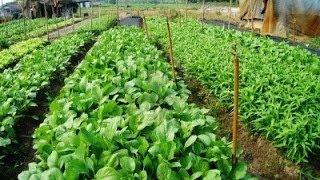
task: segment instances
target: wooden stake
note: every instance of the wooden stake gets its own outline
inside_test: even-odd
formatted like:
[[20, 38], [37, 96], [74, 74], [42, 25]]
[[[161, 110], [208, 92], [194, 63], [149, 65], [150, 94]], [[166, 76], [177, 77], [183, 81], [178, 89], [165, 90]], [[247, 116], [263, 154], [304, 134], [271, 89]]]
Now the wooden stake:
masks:
[[181, 15], [180, 10], [178, 15], [179, 17], [179, 26], [181, 29]]
[[64, 27], [68, 26], [66, 24], [66, 11], [64, 14]]
[[73, 5], [72, 7], [72, 25], [73, 31], [75, 31], [74, 20]]
[[252, 0], [250, 0], [250, 5], [251, 9], [250, 7], [251, 11], [251, 26], [252, 34], [254, 31], [254, 17], [253, 12], [254, 14], [254, 8], [252, 2]]
[[91, 32], [93, 29], [93, 0], [90, 1], [91, 9], [91, 13], [90, 22]]
[[58, 35], [59, 38], [60, 36], [60, 30], [59, 29], [57, 15], [58, 17], [58, 5], [56, 5], [56, 17], [55, 15], [56, 24]]
[[188, 0], [186, 0], [185, 14], [185, 18], [187, 21], [187, 12], [188, 4]]
[[239, 102], [239, 58], [236, 51], [236, 43], [235, 41], [232, 48], [234, 57], [233, 59], [234, 69], [234, 106], [233, 121], [232, 144], [232, 164], [234, 168], [237, 163], [237, 159], [236, 155], [237, 149], [237, 144], [238, 126], [238, 120], [239, 108], [238, 110]]
[[23, 16], [23, 20], [24, 34], [26, 38], [27, 34], [25, 33], [27, 33], [26, 26], [26, 18], [24, 13]]
[[147, 39], [150, 40], [149, 30], [148, 29], [147, 22], [145, 16], [143, 16], [144, 29], [145, 29], [147, 35]]
[[202, 21], [204, 21], [205, 11], [205, 0], [203, 0], [203, 6], [202, 17]]
[[202, 23], [201, 21], [202, 26], [202, 30], [203, 30], [203, 26], [205, 13], [205, 0], [203, 0], [203, 5], [202, 18]]
[[81, 19], [82, 14], [81, 13], [81, 3], [78, 4], [80, 4], [79, 7], [79, 16]]
[[98, 12], [99, 20], [99, 30], [101, 27], [101, 3], [99, 2]]
[[117, 21], [119, 21], [119, 7], [118, 0], [116, 0], [117, 12]]
[[231, 8], [233, 0], [230, 0], [229, 5], [229, 14], [228, 25], [228, 29], [230, 29], [231, 13], [232, 13]]
[[171, 34], [169, 21], [169, 17], [167, 15], [167, 30], [168, 34], [169, 48], [170, 61], [171, 65], [173, 78], [173, 82], [176, 83], [176, 75], [174, 65], [175, 67], [173, 56], [173, 52], [172, 43]]
[[48, 14], [47, 13], [45, 1], [44, 2], [44, 7], [46, 20], [46, 24], [47, 36], [48, 42], [50, 40], [48, 26]]

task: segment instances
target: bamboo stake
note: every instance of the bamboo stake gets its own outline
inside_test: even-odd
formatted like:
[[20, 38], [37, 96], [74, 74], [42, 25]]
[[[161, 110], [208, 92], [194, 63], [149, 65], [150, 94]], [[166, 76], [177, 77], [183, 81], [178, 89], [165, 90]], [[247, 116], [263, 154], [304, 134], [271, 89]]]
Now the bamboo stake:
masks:
[[99, 2], [98, 12], [99, 20], [99, 30], [101, 27], [101, 3]]
[[233, 57], [234, 71], [234, 106], [233, 123], [232, 144], [232, 164], [234, 168], [237, 163], [237, 159], [236, 155], [237, 149], [237, 145], [238, 127], [238, 120], [239, 108], [238, 110], [239, 102], [239, 59], [238, 55], [236, 51], [236, 43], [235, 41], [232, 48], [234, 59]]
[[24, 34], [25, 38], [27, 36], [26, 32], [27, 34], [26, 27], [26, 18], [24, 13], [23, 16], [23, 22]]
[[203, 30], [203, 26], [205, 13], [205, 0], [203, 0], [203, 4], [202, 17], [202, 23], [201, 21], [202, 26], [202, 30]]
[[144, 28], [146, 32], [147, 36], [147, 39], [150, 40], [149, 30], [148, 29], [147, 22], [145, 16], [143, 16]]
[[50, 40], [48, 26], [48, 14], [47, 13], [45, 1], [44, 2], [44, 6], [46, 21], [46, 26], [47, 36], [48, 42]]
[[252, 2], [252, 0], [250, 0], [250, 5], [251, 9], [250, 7], [251, 13], [251, 29], [253, 34], [254, 30], [254, 20], [253, 22], [254, 14], [253, 16], [254, 10], [253, 12], [254, 8]]
[[169, 47], [169, 53], [171, 66], [173, 78], [173, 81], [176, 85], [176, 75], [174, 66], [176, 65], [174, 65], [173, 52], [172, 43], [171, 34], [169, 21], [169, 17], [167, 15], [167, 31], [168, 35]]
[[229, 14], [228, 25], [228, 29], [230, 29], [231, 13], [232, 13], [231, 8], [233, 0], [230, 0], [229, 5]]
[[81, 13], [81, 3], [78, 4], [80, 4], [79, 9], [79, 16], [81, 19], [82, 14]]
[[119, 7], [118, 0], [116, 0], [117, 12], [117, 21], [119, 21]]
[[57, 19], [58, 13], [58, 5], [56, 5], [56, 17], [55, 15], [56, 24], [58, 35], [59, 39], [60, 37], [60, 32], [58, 24], [58, 17]]
[[72, 27], [73, 31], [75, 31], [74, 20], [73, 5], [72, 8], [72, 13], [71, 11], [72, 15]]
[[188, 4], [188, 0], [186, 0], [185, 13], [185, 18], [187, 21], [187, 12]]
[[67, 24], [66, 26], [66, 11], [64, 14], [64, 26], [66, 29]]
[[90, 22], [91, 32], [93, 29], [93, 0], [90, 1], [91, 9], [91, 13]]

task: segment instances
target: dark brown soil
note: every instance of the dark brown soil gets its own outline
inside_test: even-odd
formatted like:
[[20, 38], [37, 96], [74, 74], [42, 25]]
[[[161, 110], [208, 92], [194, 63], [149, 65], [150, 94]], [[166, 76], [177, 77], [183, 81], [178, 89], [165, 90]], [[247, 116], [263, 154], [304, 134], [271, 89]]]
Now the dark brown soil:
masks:
[[35, 99], [36, 107], [31, 107], [22, 113], [22, 117], [16, 122], [14, 129], [17, 135], [16, 140], [17, 142], [13, 144], [9, 149], [13, 149], [6, 156], [4, 159], [5, 165], [0, 172], [0, 179], [17, 179], [18, 174], [22, 171], [27, 168], [29, 162], [36, 161], [35, 156], [35, 152], [32, 147], [33, 143], [32, 135], [34, 131], [45, 118], [45, 116], [49, 109], [49, 105], [54, 97], [58, 96], [60, 90], [64, 85], [64, 78], [68, 77], [74, 70], [77, 66], [83, 59], [87, 52], [93, 45], [95, 41], [93, 41], [80, 48], [79, 53], [71, 57], [69, 61], [69, 65], [65, 69], [55, 73], [50, 81], [49, 85], [43, 89], [38, 92]]

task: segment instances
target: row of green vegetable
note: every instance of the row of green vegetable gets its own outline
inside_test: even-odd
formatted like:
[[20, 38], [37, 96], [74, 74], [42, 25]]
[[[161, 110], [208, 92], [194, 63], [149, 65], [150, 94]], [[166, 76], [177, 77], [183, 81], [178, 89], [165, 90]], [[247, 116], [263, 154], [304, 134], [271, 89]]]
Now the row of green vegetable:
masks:
[[91, 24], [91, 20], [84, 24], [77, 29], [80, 31], [91, 31], [89, 30], [98, 31], [102, 31], [108, 28], [113, 21], [115, 21], [116, 16], [107, 15], [103, 15], [97, 18], [94, 18], [92, 21], [92, 26]]
[[218, 124], [213, 117], [205, 115], [208, 111], [187, 103], [189, 91], [180, 79], [176, 84], [172, 81], [170, 66], [155, 47], [148, 42], [142, 30], [133, 28], [121, 28], [108, 31], [104, 33], [72, 75], [66, 79], [65, 84], [59, 95], [50, 105], [50, 111], [44, 121], [34, 133], [35, 141], [34, 145], [39, 163], [30, 163], [28, 170], [21, 173], [19, 179], [125, 179], [239, 179], [247, 177], [245, 163], [239, 162], [233, 169], [231, 165], [231, 144], [224, 138], [220, 139], [214, 134]]
[[[73, 19], [69, 19], [65, 21], [62, 21], [56, 24], [51, 24], [48, 26], [48, 32], [51, 32], [60, 28], [62, 28], [66, 26], [69, 26], [73, 24], [81, 21], [83, 19], [79, 18], [75, 18]], [[47, 33], [47, 27], [45, 26], [43, 26], [43, 27], [36, 29], [27, 34], [28, 37], [35, 37], [43, 35]]]
[[[46, 27], [46, 19], [44, 18], [36, 18], [38, 19], [34, 19], [26, 20], [25, 24], [25, 26], [23, 22], [19, 21], [15, 21], [15, 23], [7, 24], [7, 25], [0, 28], [1, 33], [0, 36], [0, 50], [9, 46], [19, 41], [30, 38], [34, 37], [38, 37], [38, 36], [43, 34], [45, 31], [40, 34], [36, 33], [32, 33], [35, 32], [40, 31], [37, 29], [45, 29]], [[57, 18], [55, 19], [49, 19], [48, 22], [49, 26], [57, 27], [56, 26], [55, 24], [60, 22], [63, 21], [63, 18]]]
[[[276, 43], [266, 37], [257, 37], [250, 33], [225, 29], [221, 27], [210, 26], [205, 24], [202, 26], [200, 22], [190, 19], [180, 27], [178, 22], [171, 22], [174, 54], [175, 58], [178, 63], [189, 75], [198, 80], [227, 107], [232, 107], [233, 83], [233, 69], [231, 47], [235, 40], [237, 44], [237, 52], [240, 58], [240, 108], [241, 120], [256, 133], [261, 133], [278, 147], [285, 151], [285, 155], [292, 160], [298, 163], [308, 161], [308, 158], [319, 153], [320, 145], [320, 59], [303, 48], [297, 47], [292, 47], [285, 43]], [[153, 38], [165, 47], [167, 47], [167, 39], [165, 19], [158, 19], [150, 18], [149, 24]]]
[[[0, 51], [0, 72], [10, 64], [17, 61], [25, 55], [31, 52], [37, 48], [41, 48], [46, 43], [46, 39], [33, 38], [31, 39], [25, 40], [11, 46], [7, 49]], [[108, 16], [101, 16], [101, 19], [97, 18], [92, 21], [92, 30], [99, 31], [104, 30], [110, 27], [111, 21], [113, 21], [114, 17]], [[83, 31], [87, 31], [91, 30], [91, 23], [88, 22], [80, 27], [81, 28], [77, 29], [78, 32]], [[40, 28], [35, 31], [30, 32], [29, 34], [33, 36], [35, 36], [35, 34], [42, 34], [44, 29]], [[72, 20], [66, 20], [68, 21], [59, 23], [59, 26], [66, 26], [70, 25], [70, 22], [72, 25]], [[49, 29], [53, 30], [56, 26], [57, 25], [53, 25], [49, 27]], [[79, 19], [76, 19], [75, 22], [79, 21]]]
[[2, 157], [7, 150], [6, 147], [15, 141], [15, 133], [13, 127], [23, 111], [32, 106], [38, 106], [33, 102], [38, 91], [47, 86], [54, 73], [60, 69], [64, 69], [67, 64], [70, 57], [77, 54], [81, 46], [91, 41], [92, 35], [91, 33], [79, 33], [67, 36], [55, 41], [50, 45], [41, 50], [35, 50], [30, 55], [24, 56], [14, 68], [9, 68], [3, 71], [0, 75], [0, 157]]
[[10, 47], [10, 48], [0, 51], [0, 72], [10, 64], [17, 61], [20, 58], [38, 48], [42, 47], [46, 42], [46, 40], [38, 38], [34, 38], [24, 41], [22, 41], [18, 43], [11, 46]]

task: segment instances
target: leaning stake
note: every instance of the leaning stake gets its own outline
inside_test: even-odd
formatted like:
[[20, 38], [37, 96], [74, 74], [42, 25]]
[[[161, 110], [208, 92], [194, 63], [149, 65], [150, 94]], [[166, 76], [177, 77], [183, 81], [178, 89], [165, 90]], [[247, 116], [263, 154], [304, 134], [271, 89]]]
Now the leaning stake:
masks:
[[233, 144], [232, 145], [232, 164], [234, 168], [237, 163], [237, 159], [236, 155], [237, 147], [237, 140], [238, 122], [238, 118], [239, 92], [239, 59], [238, 55], [236, 51], [236, 42], [235, 41], [232, 47], [232, 48], [234, 59], [233, 57], [234, 71], [234, 106], [233, 121], [233, 125], [232, 140]]
[[49, 42], [49, 37], [50, 39], [49, 35], [48, 24], [48, 14], [47, 13], [45, 1], [44, 2], [44, 8], [46, 20], [46, 24], [47, 38]]
[[169, 48], [170, 61], [172, 70], [173, 80], [175, 84], [176, 82], [176, 77], [174, 65], [173, 54], [172, 42], [171, 35], [169, 20], [169, 18], [167, 15], [167, 30], [168, 34]]
[[145, 16], [143, 16], [143, 22], [144, 24], [143, 23], [144, 27], [145, 30], [147, 35], [147, 39], [150, 40], [150, 37], [148, 28], [147, 23]]

